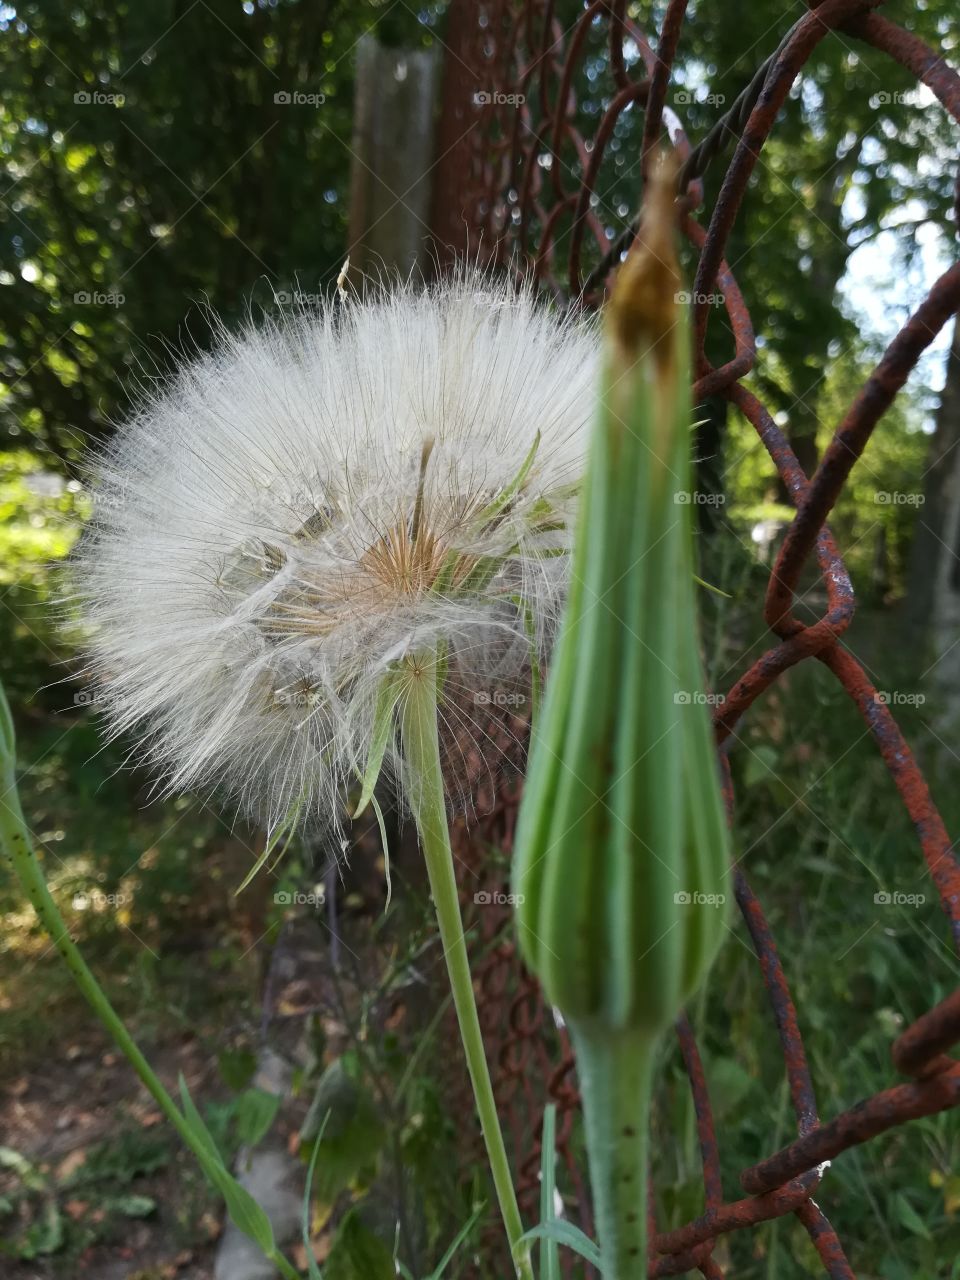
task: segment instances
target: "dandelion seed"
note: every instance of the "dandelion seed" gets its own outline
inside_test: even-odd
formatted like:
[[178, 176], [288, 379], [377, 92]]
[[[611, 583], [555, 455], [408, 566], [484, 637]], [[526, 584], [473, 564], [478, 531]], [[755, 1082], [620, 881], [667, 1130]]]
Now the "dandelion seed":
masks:
[[[369, 753], [383, 677], [414, 654], [442, 654], [442, 716], [461, 731], [471, 702], [522, 676], [549, 646], [564, 594], [569, 531], [592, 406], [598, 343], [594, 326], [561, 319], [523, 293], [466, 272], [430, 291], [403, 286], [362, 302], [341, 293], [336, 305], [219, 339], [216, 350], [181, 369], [116, 435], [94, 467], [96, 513], [74, 559], [77, 594], [90, 637], [90, 669], [114, 735], [136, 733], [140, 754], [157, 770], [166, 791], [222, 787], [255, 819], [274, 831], [295, 812], [302, 822], [336, 826]], [[396, 743], [384, 746], [384, 771], [398, 775]]]

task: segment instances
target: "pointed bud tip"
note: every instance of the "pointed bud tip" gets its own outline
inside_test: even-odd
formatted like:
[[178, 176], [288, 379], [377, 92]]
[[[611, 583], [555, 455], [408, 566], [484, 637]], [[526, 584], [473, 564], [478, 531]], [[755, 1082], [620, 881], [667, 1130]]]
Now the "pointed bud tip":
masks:
[[609, 305], [609, 323], [614, 342], [623, 360], [632, 361], [652, 348], [661, 348], [660, 355], [668, 359], [671, 347], [665, 340], [677, 324], [680, 276], [675, 244], [675, 223], [674, 204], [678, 166], [677, 157], [672, 152], [661, 154], [652, 168], [645, 192], [640, 228], [626, 259], [620, 268]]

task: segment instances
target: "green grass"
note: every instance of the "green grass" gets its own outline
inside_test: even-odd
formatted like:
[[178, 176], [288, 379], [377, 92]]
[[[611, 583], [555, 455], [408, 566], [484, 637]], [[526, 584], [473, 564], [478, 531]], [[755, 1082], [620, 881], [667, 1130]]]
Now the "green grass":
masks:
[[[821, 1118], [826, 1121], [861, 1099], [901, 1081], [890, 1060], [890, 1044], [908, 1024], [955, 988], [958, 969], [947, 926], [912, 825], [862, 718], [832, 674], [820, 662], [808, 659], [782, 677], [739, 722], [729, 751], [736, 792], [734, 853], [767, 915], [795, 1001]], [[906, 1125], [836, 1158], [814, 1197], [837, 1230], [858, 1275], [894, 1280], [940, 1280], [960, 1253], [960, 1123], [949, 1113]], [[726, 1199], [742, 1196], [737, 1174], [797, 1136], [776, 1029], [748, 932], [737, 914], [734, 929], [700, 1002], [698, 1023], [717, 1115]], [[735, 598], [729, 603], [712, 596], [705, 605], [716, 689], [725, 689], [772, 640], [757, 622], [763, 574], [741, 562], [716, 575]], [[822, 1270], [801, 1225], [790, 1217], [751, 1232], [734, 1233], [719, 1251], [742, 1280], [793, 1280]], [[917, 652], [899, 647], [895, 618], [861, 611], [846, 641], [881, 689], [919, 692]], [[666, 1099], [678, 1131], [687, 1137], [664, 1171], [671, 1180], [669, 1226], [702, 1211], [700, 1169], [688, 1092], [674, 1063]], [[943, 753], [930, 729], [930, 703], [894, 709], [897, 720], [928, 773], [949, 830], [957, 830], [959, 796], [941, 782]], [[874, 898], [881, 891], [924, 896], [922, 904], [884, 905]], [[745, 656], [735, 641], [719, 641], [727, 634], [758, 637]], [[753, 633], [741, 615], [747, 601], [753, 606]]]
[[[236, 879], [249, 865], [251, 833], [240, 830], [232, 837], [226, 817], [192, 797], [150, 804], [145, 777], [124, 767], [124, 747], [104, 744], [72, 650], [58, 630], [60, 579], [55, 566], [74, 541], [88, 504], [74, 489], [45, 496], [31, 491], [29, 478], [39, 465], [32, 455], [21, 451], [0, 455], [0, 674], [11, 700], [18, 731], [19, 783], [23, 807], [56, 900], [124, 1015], [134, 1017], [143, 1034], [217, 1018], [217, 1011], [258, 992], [259, 957], [248, 952], [244, 911], [232, 902]], [[12, 880], [0, 878], [0, 1065], [6, 1073], [45, 1055], [70, 1032], [89, 1023], [89, 1013], [76, 1001], [71, 980]], [[202, 985], [189, 980], [199, 952], [210, 980]]]

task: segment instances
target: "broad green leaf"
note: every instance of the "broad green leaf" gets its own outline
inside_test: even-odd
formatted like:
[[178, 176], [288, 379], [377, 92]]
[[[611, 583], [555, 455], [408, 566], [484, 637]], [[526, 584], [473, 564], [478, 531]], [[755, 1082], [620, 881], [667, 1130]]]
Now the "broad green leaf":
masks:
[[344, 1187], [373, 1161], [383, 1142], [385, 1131], [380, 1112], [366, 1087], [351, 1076], [342, 1058], [330, 1064], [319, 1081], [316, 1093], [301, 1130], [301, 1151], [304, 1155], [319, 1130], [321, 1122], [325, 1123], [323, 1159], [316, 1170], [316, 1193], [321, 1203], [330, 1204]]
[[231, 1218], [237, 1227], [257, 1243], [263, 1252], [269, 1256], [276, 1252], [276, 1244], [270, 1220], [265, 1211], [248, 1191], [221, 1165], [215, 1166], [211, 1165], [208, 1172], [224, 1199]]
[[239, 1229], [252, 1238], [267, 1255], [275, 1253], [276, 1246], [270, 1221], [265, 1212], [253, 1197], [233, 1176], [226, 1168], [214, 1141], [191, 1098], [184, 1078], [181, 1072], [179, 1084], [185, 1117], [197, 1144], [195, 1151], [207, 1175], [223, 1196], [230, 1216]]
[[280, 1097], [257, 1087], [252, 1087], [244, 1092], [237, 1101], [236, 1118], [237, 1136], [243, 1144], [249, 1147], [256, 1147], [269, 1130], [280, 1106]]
[[241, 1050], [231, 1051], [227, 1050], [218, 1055], [218, 1064], [221, 1076], [227, 1085], [232, 1089], [238, 1092], [246, 1087], [252, 1079], [256, 1071], [257, 1062], [256, 1055], [248, 1050]]

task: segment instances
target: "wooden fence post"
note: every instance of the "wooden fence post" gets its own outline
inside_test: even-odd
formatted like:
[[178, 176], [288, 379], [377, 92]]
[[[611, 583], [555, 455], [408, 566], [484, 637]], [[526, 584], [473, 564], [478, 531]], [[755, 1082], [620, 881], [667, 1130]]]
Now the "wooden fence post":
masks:
[[434, 161], [436, 88], [439, 80], [438, 48], [411, 50], [385, 47], [369, 32], [358, 45], [349, 217], [350, 277], [356, 285], [363, 276], [396, 269], [405, 274], [420, 266], [430, 245], [431, 171]]

